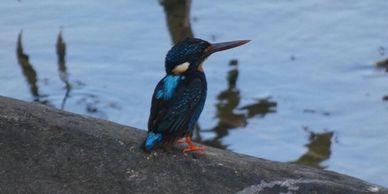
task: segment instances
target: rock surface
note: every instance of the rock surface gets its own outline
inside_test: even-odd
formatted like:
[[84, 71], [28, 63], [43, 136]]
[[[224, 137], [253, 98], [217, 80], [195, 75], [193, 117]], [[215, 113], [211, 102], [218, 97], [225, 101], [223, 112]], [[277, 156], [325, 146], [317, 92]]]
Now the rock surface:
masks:
[[107, 121], [87, 117], [50, 108], [42, 105], [24, 102], [0, 96], [0, 193], [115, 193], [267, 193], [370, 193], [388, 193], [387, 189], [355, 178], [333, 172], [321, 170], [309, 167], [270, 161], [208, 147], [207, 151], [203, 153], [184, 155], [178, 147], [168, 151], [158, 150], [151, 153], [144, 153], [139, 147], [146, 135], [145, 131], [117, 124]]

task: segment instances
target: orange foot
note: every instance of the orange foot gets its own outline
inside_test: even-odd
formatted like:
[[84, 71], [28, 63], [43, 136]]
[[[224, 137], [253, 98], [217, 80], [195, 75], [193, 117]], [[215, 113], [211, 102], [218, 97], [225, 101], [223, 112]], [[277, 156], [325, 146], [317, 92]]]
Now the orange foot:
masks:
[[183, 153], [193, 152], [200, 151], [204, 151], [205, 149], [205, 147], [203, 146], [196, 146], [192, 145], [194, 146], [189, 146], [189, 147], [183, 150]]
[[193, 152], [200, 151], [204, 151], [205, 149], [205, 147], [203, 146], [195, 146], [192, 142], [192, 140], [190, 136], [188, 137], [186, 137], [186, 142], [188, 146], [189, 147], [185, 149], [184, 148], [183, 153]]

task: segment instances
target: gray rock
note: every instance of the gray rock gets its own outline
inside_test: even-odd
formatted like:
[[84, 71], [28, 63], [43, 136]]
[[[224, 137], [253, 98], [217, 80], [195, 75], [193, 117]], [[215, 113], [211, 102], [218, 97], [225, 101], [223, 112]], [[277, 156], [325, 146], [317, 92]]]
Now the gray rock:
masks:
[[251, 193], [380, 193], [388, 193], [387, 189], [355, 178], [333, 172], [320, 170], [314, 168], [265, 160], [209, 147], [202, 153], [185, 155], [181, 152], [181, 148], [174, 148], [168, 151], [158, 150], [151, 153], [145, 153], [139, 148], [146, 135], [145, 131], [117, 124], [111, 122], [66, 112], [47, 107], [42, 105], [24, 102], [0, 96], [0, 193], [90, 193], [94, 194], [103, 193]]

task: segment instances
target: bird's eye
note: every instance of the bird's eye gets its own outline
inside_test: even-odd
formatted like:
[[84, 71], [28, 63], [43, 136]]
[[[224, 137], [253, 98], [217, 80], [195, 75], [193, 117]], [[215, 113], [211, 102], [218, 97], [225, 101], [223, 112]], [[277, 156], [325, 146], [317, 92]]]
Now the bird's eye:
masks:
[[181, 64], [176, 66], [172, 71], [174, 74], [180, 74], [186, 71], [187, 71], [187, 70], [189, 67], [190, 63], [189, 62], [185, 62]]

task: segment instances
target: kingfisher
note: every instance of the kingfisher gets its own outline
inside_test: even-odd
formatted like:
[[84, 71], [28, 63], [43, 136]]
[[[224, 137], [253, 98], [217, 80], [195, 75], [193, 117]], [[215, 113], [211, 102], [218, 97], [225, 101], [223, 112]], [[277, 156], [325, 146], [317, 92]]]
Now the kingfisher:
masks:
[[168, 52], [165, 59], [165, 68], [166, 74], [158, 83], [154, 91], [152, 98], [150, 114], [148, 124], [148, 134], [144, 142], [143, 146], [146, 151], [151, 151], [152, 149], [161, 145], [173, 145], [177, 143], [185, 143], [189, 146], [182, 151], [185, 153], [205, 150], [204, 146], [197, 146], [192, 143], [192, 133], [202, 111], [205, 103], [207, 91], [207, 83], [203, 67], [203, 63], [207, 57], [216, 52], [226, 50], [246, 44], [250, 40], [242, 40], [218, 43], [210, 43], [204, 40], [196, 38], [186, 38], [173, 46]]

